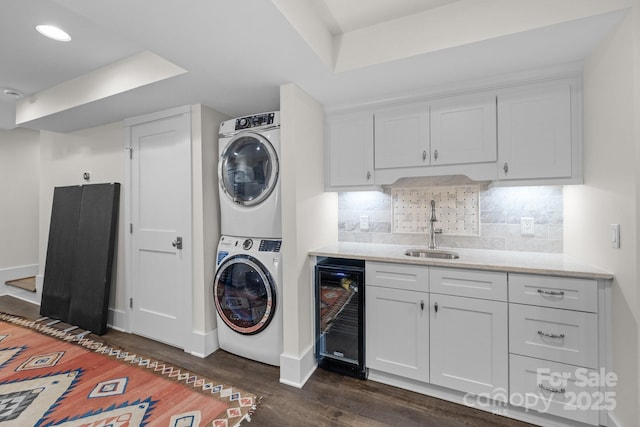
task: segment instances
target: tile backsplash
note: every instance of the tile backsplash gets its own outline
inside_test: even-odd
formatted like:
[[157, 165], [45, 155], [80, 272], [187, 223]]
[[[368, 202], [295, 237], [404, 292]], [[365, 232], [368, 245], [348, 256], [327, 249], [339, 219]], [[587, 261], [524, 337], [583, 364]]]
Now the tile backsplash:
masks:
[[447, 235], [479, 235], [479, 186], [467, 185], [463, 186], [452, 186], [421, 188], [391, 188], [393, 223], [392, 221], [392, 233], [424, 233], [429, 231], [431, 214], [431, 201], [433, 201], [437, 221], [435, 227]]
[[[380, 192], [347, 192], [339, 194], [338, 203], [339, 241], [350, 242], [385, 243], [411, 245], [426, 245], [428, 241], [428, 222], [430, 211], [430, 200], [436, 200], [436, 215], [439, 221], [434, 226], [443, 229], [443, 234], [437, 236], [438, 247], [467, 248], [555, 253], [563, 253], [563, 195], [561, 186], [519, 187], [501, 187], [489, 188], [485, 185], [471, 185], [465, 184], [406, 188], [402, 187], [386, 188]], [[534, 236], [523, 236], [520, 232], [520, 221], [522, 217], [534, 218]], [[369, 218], [369, 230], [360, 230], [360, 220], [363, 215]]]

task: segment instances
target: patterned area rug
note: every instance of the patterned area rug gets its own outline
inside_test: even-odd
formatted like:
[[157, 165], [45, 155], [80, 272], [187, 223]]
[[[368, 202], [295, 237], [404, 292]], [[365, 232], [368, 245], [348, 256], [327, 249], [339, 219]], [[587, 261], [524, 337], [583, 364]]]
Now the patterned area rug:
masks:
[[170, 426], [178, 427], [205, 426], [221, 427], [236, 426], [249, 418], [257, 403], [254, 395], [197, 375], [159, 361], [125, 351], [65, 330], [58, 329], [43, 322], [27, 320], [15, 316], [0, 314], [0, 426], [93, 426], [97, 427]]

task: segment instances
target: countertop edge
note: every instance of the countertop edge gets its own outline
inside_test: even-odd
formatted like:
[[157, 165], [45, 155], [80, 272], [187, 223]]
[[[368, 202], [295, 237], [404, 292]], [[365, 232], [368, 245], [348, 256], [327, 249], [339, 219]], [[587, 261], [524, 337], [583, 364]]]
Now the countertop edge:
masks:
[[[466, 262], [462, 253], [460, 259], [454, 260], [431, 259], [392, 255], [379, 255], [336, 247], [317, 248], [309, 252], [309, 256], [315, 256], [357, 259], [367, 261], [384, 262], [404, 264], [469, 269], [489, 271], [557, 276], [562, 277], [601, 280], [613, 280], [616, 275], [584, 263], [584, 268], [574, 268], [562, 269], [551, 266], [542, 268], [515, 262], [509, 266], [508, 261], [493, 264], [489, 261], [477, 262]], [[548, 257], [557, 257], [558, 260], [573, 259], [563, 254], [542, 254]], [[458, 249], [446, 248], [448, 250], [458, 251]], [[493, 251], [486, 251], [490, 255]], [[516, 253], [520, 256], [525, 253]], [[362, 244], [366, 245], [377, 245], [375, 244]], [[460, 252], [466, 251], [460, 248]]]

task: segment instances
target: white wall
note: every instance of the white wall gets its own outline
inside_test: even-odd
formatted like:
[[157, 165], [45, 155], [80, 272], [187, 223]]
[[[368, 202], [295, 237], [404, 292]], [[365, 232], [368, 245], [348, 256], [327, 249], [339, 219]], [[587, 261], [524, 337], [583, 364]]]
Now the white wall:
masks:
[[0, 131], [0, 199], [1, 203], [0, 218], [0, 270], [30, 265], [36, 265], [38, 261], [38, 243], [39, 156], [39, 132], [25, 129], [16, 129], [9, 131]]
[[337, 194], [324, 192], [323, 107], [294, 84], [282, 85], [280, 90], [281, 113], [281, 173], [283, 237], [282, 259], [283, 265], [283, 294], [284, 352], [281, 358], [280, 381], [287, 384], [301, 387], [315, 368], [314, 347], [314, 331], [313, 282], [308, 253], [311, 250], [337, 241]]
[[[39, 238], [39, 275], [44, 274], [45, 264], [54, 187], [86, 184], [82, 176], [84, 171], [91, 171], [91, 179], [88, 183], [118, 182], [124, 185], [124, 166], [123, 123], [119, 122], [67, 134], [45, 131], [41, 132], [40, 145]], [[116, 257], [115, 287], [111, 289], [109, 306], [111, 310], [125, 311], [124, 252], [124, 194], [121, 190]]]
[[[640, 105], [634, 95], [634, 82], [640, 70], [634, 66], [633, 40], [640, 28], [640, 21], [634, 21], [630, 12], [614, 31], [589, 57], [584, 67], [584, 186], [565, 186], [565, 252], [615, 273], [612, 293], [613, 305], [613, 368], [619, 379], [616, 389], [617, 407], [612, 415], [620, 427], [640, 425], [638, 398], [639, 376], [638, 366], [639, 352], [638, 348], [640, 310], [638, 304], [638, 213], [637, 209], [638, 157], [638, 143], [637, 124]], [[621, 225], [621, 249], [612, 249], [609, 226], [614, 223]]]
[[[636, 171], [640, 165], [640, 0], [633, 0], [632, 5], [633, 38], [634, 56], [634, 66], [635, 86], [634, 97], [635, 101], [634, 106], [635, 128], [636, 166]], [[636, 248], [640, 248], [640, 233], [638, 233], [640, 226], [640, 173], [636, 172], [636, 230]], [[640, 291], [637, 296], [635, 313], [640, 313]], [[636, 262], [636, 278], [640, 278], [640, 262]], [[640, 393], [636, 393], [636, 408], [640, 408]], [[639, 328], [638, 349], [636, 354], [640, 354], [640, 326]], [[638, 365], [636, 368], [640, 373], [640, 356], [637, 360]], [[638, 382], [638, 389], [640, 389], [640, 376]], [[636, 316], [637, 320], [640, 316]]]
[[229, 117], [205, 106], [195, 105], [191, 108], [192, 159], [193, 243], [193, 303], [192, 322], [194, 334], [202, 336], [201, 340], [194, 340], [190, 352], [200, 355], [209, 354], [217, 348], [217, 339], [215, 333], [215, 308], [213, 302], [213, 281], [215, 270], [216, 249], [220, 234], [220, 215], [217, 172], [218, 160], [218, 129], [220, 123]]

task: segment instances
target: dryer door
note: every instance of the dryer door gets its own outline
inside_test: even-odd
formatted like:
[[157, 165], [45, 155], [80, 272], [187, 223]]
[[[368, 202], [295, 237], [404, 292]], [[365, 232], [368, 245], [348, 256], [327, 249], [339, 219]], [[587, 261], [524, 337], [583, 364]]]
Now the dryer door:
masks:
[[233, 201], [244, 206], [251, 206], [259, 204], [271, 194], [277, 182], [279, 170], [277, 154], [269, 141], [259, 134], [247, 132], [241, 132], [231, 139], [221, 155], [218, 170], [219, 183], [223, 192]]
[[221, 319], [231, 328], [241, 334], [249, 335], [258, 333], [267, 327], [275, 314], [276, 304], [276, 289], [271, 276], [262, 263], [250, 255], [234, 255], [223, 262], [219, 268], [215, 277], [213, 293], [216, 309]]

